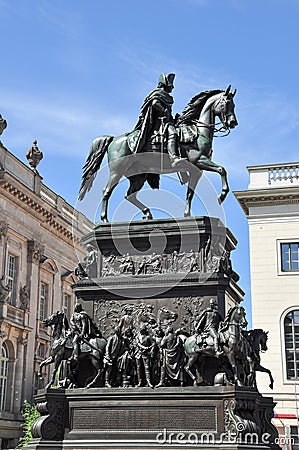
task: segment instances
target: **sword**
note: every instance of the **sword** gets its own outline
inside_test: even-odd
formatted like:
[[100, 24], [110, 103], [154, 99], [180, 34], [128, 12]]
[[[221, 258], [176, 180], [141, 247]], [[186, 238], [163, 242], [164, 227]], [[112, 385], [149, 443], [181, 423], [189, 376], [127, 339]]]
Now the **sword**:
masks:
[[166, 116], [162, 116], [164, 117], [160, 117], [161, 124], [160, 127], [160, 136], [161, 154], [161, 164], [160, 169], [161, 167], [161, 173], [163, 170], [163, 157], [164, 151], [165, 133], [165, 124]]

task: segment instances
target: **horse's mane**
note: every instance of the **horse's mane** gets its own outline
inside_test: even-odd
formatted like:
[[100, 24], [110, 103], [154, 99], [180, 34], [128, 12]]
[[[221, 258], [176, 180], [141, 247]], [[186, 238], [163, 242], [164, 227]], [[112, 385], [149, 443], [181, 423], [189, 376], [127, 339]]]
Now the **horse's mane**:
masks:
[[234, 312], [239, 306], [237, 305], [238, 306], [231, 307], [228, 311], [226, 316], [223, 321], [220, 325], [220, 331], [223, 331], [227, 329], [231, 319], [232, 315]]
[[257, 336], [262, 336], [260, 335], [265, 334], [265, 332], [264, 330], [259, 328], [260, 329], [256, 329], [248, 330], [247, 333], [248, 338], [253, 342], [254, 340]]
[[176, 124], [179, 125], [183, 123], [185, 123], [192, 120], [192, 119], [196, 117], [198, 118], [207, 100], [214, 95], [218, 94], [225, 91], [221, 90], [217, 89], [218, 90], [214, 90], [204, 91], [194, 96], [189, 102], [182, 112], [182, 114], [178, 117], [177, 122]]
[[238, 306], [234, 306], [229, 309], [227, 314], [224, 320], [224, 322], [228, 322], [230, 320], [233, 313], [239, 306], [237, 305]]

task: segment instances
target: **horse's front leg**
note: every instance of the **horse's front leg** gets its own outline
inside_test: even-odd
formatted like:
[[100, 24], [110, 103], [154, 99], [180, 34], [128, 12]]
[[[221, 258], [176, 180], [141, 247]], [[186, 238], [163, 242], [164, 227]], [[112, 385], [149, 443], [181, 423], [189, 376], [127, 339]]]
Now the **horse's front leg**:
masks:
[[273, 389], [274, 381], [272, 374], [270, 370], [264, 367], [259, 364], [256, 364], [254, 368], [255, 372], [257, 371], [266, 373], [268, 374], [270, 379], [270, 383], [269, 387], [272, 389]]
[[234, 354], [234, 349], [231, 347], [224, 348], [224, 350], [225, 352], [232, 369], [234, 382], [237, 386], [243, 386], [243, 384], [240, 379], [238, 371], [238, 368]]
[[199, 169], [217, 173], [219, 173], [221, 177], [222, 185], [222, 190], [220, 194], [218, 196], [218, 201], [220, 205], [225, 199], [229, 191], [229, 189], [227, 177], [227, 173], [224, 167], [210, 160], [210, 159], [203, 155], [200, 159], [197, 164], [197, 166]]
[[45, 387], [45, 389], [47, 389], [54, 385], [56, 376], [59, 366], [61, 362], [61, 359], [57, 359], [56, 358], [55, 363], [51, 378], [49, 382]]
[[45, 387], [46, 389], [51, 387], [55, 382], [55, 380], [57, 372], [65, 353], [65, 349], [63, 346], [56, 354], [53, 358], [54, 363], [54, 367], [50, 381]]
[[220, 166], [219, 167], [219, 173], [221, 177], [222, 183], [222, 191], [218, 196], [218, 201], [220, 205], [224, 200], [229, 192], [229, 189], [227, 177], [227, 173], [224, 167]]
[[52, 355], [50, 356], [45, 360], [40, 363], [39, 370], [38, 374], [39, 378], [42, 378], [42, 371], [41, 369], [45, 366], [50, 364], [54, 362], [54, 359]]
[[202, 171], [196, 170], [190, 170], [189, 173], [188, 190], [187, 188], [186, 201], [184, 215], [184, 217], [190, 217], [191, 215], [191, 205], [194, 195], [197, 184], [202, 174]]

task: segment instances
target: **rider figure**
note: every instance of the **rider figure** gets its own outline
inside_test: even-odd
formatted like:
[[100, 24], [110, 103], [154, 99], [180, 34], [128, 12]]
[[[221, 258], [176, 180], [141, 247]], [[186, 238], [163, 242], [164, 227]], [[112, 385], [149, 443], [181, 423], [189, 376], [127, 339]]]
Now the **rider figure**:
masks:
[[140, 134], [135, 149], [135, 153], [142, 151], [142, 150], [153, 133], [161, 130], [161, 124], [163, 129], [162, 132], [167, 140], [167, 149], [171, 162], [172, 168], [182, 168], [186, 160], [180, 157], [178, 152], [177, 137], [176, 131], [173, 122], [172, 110], [173, 98], [170, 94], [174, 87], [173, 82], [176, 75], [172, 73], [168, 74], [162, 74], [160, 76], [157, 88], [150, 92], [148, 96], [144, 100], [139, 118], [134, 130], [140, 130]]
[[217, 357], [223, 353], [219, 350], [218, 331], [219, 325], [222, 320], [222, 317], [218, 310], [218, 305], [216, 300], [212, 298], [210, 301], [210, 306], [204, 310], [199, 319], [196, 325], [196, 333], [201, 334], [207, 334], [213, 338], [214, 348]]
[[78, 362], [79, 354], [81, 347], [81, 343], [88, 343], [91, 338], [101, 337], [101, 333], [96, 325], [83, 308], [81, 304], [77, 303], [74, 308], [74, 312], [71, 317], [70, 322], [73, 329], [73, 351], [71, 356], [68, 360]]

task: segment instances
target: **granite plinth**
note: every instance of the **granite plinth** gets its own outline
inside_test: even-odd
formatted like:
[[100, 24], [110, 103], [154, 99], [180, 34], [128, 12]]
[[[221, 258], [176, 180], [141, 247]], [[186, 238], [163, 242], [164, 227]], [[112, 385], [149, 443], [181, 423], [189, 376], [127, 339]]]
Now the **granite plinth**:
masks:
[[[254, 389], [217, 386], [169, 388], [153, 389], [148, 388], [108, 389], [84, 389], [40, 391], [37, 398], [43, 414], [33, 428], [34, 440], [25, 448], [38, 449], [111, 449], [162, 449], [167, 448], [260, 449], [280, 449], [276, 443], [277, 433], [271, 422], [274, 405], [272, 399], [263, 397]], [[58, 408], [63, 404], [63, 408]]]

